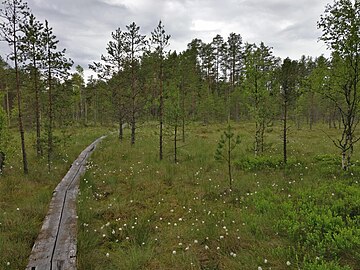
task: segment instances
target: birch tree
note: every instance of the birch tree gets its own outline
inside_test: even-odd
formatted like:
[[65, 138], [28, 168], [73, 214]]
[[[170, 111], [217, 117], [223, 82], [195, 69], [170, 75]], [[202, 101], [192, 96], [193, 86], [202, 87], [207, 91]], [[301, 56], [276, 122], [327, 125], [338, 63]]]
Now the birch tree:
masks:
[[245, 83], [244, 83], [247, 94], [249, 98], [248, 105], [251, 115], [255, 121], [255, 129], [254, 152], [255, 156], [264, 151], [264, 135], [266, 128], [272, 124], [274, 114], [273, 101], [271, 101], [271, 97], [273, 91], [272, 87], [274, 75], [274, 71], [276, 66], [277, 60], [272, 54], [271, 48], [266, 46], [261, 42], [259, 46], [252, 44], [247, 44], [245, 52], [245, 59], [244, 63], [245, 67]]
[[351, 164], [351, 157], [353, 153], [355, 144], [360, 138], [355, 133], [359, 120], [358, 115], [360, 99], [358, 89], [360, 66], [360, 1], [342, 0], [337, 0], [331, 5], [327, 5], [324, 13], [321, 17], [318, 26], [322, 31], [321, 39], [333, 53], [333, 66], [337, 71], [334, 82], [333, 89], [334, 91], [327, 93], [327, 96], [337, 108], [341, 117], [342, 127], [342, 132], [341, 137], [337, 139], [333, 139], [335, 146], [340, 149], [342, 158], [342, 169], [347, 170]]

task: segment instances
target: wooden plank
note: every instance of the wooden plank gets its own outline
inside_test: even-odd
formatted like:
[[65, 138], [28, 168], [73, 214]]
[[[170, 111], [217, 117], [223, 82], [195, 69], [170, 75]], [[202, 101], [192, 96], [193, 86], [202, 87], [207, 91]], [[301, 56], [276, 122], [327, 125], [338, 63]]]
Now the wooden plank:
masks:
[[[66, 202], [64, 206], [64, 210], [60, 225], [59, 234], [56, 243], [52, 260], [59, 266], [54, 269], [58, 270], [63, 269], [67, 269], [71, 270], [76, 269], [76, 259], [77, 243], [76, 238], [77, 234], [77, 230], [76, 223], [77, 225], [76, 212], [76, 203], [77, 191], [73, 190], [68, 190], [66, 197]], [[58, 263], [63, 262], [63, 265]]]
[[50, 204], [48, 213], [45, 218], [41, 230], [32, 250], [26, 270], [76, 270], [76, 263], [77, 241], [76, 242], [77, 230], [76, 199], [78, 192], [79, 180], [80, 176], [84, 173], [87, 159], [91, 153], [95, 150], [96, 146], [105, 136], [102, 136], [96, 140], [85, 149], [73, 163], [70, 169], [55, 189]]

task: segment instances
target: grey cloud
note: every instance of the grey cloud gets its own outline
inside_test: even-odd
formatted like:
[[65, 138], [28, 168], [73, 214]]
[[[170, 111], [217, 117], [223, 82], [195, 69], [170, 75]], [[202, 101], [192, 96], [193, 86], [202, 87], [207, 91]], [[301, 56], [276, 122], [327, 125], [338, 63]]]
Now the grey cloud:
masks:
[[[210, 42], [216, 34], [220, 34], [226, 39], [230, 32], [240, 33], [245, 41], [257, 43], [261, 41], [274, 48], [274, 52], [277, 56], [298, 58], [303, 54], [322, 53], [322, 47], [317, 42], [317, 38], [321, 33], [316, 28], [316, 22], [324, 11], [327, 0], [219, 0], [64, 0], [28, 0], [29, 6], [40, 20], [48, 19], [50, 25], [60, 41], [60, 46], [67, 48], [68, 55], [77, 63], [81, 63], [85, 67], [95, 59], [99, 59], [101, 54], [105, 52], [106, 45], [110, 38], [110, 33], [119, 27], [123, 29], [133, 21], [141, 27], [141, 32], [149, 37], [151, 32], [157, 26], [159, 19], [163, 21], [166, 30], [171, 36], [169, 49], [180, 51], [186, 49], [186, 45], [195, 37], [201, 38], [206, 42]], [[195, 32], [194, 25], [200, 22], [206, 27]]]

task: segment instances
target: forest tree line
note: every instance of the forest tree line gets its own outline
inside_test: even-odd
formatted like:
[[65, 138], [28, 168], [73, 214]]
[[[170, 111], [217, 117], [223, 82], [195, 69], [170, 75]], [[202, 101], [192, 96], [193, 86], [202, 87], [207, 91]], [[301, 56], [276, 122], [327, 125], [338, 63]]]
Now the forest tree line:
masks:
[[191, 121], [200, 121], [205, 125], [213, 122], [240, 121], [251, 121], [255, 123], [253, 152], [260, 156], [266, 149], [266, 134], [277, 121], [283, 126], [284, 160], [286, 164], [287, 133], [290, 121], [294, 128], [313, 128], [314, 124], [321, 122], [339, 130], [340, 137], [331, 139], [342, 155], [342, 168], [347, 169], [351, 163], [351, 156], [358, 138], [355, 134], [358, 118], [359, 97], [358, 93], [360, 40], [360, 19], [357, 15], [360, 10], [359, 1], [353, 3], [349, 0], [336, 1], [327, 6], [317, 25], [323, 32], [321, 38], [331, 50], [331, 57], [320, 56], [316, 57], [304, 56], [296, 60], [288, 58], [282, 59], [274, 55], [272, 48], [263, 43], [256, 44], [245, 42], [240, 34], [232, 33], [227, 37], [216, 35], [209, 44], [199, 39], [193, 39], [182, 52], [168, 50], [171, 39], [161, 20], [149, 37], [143, 34], [134, 21], [123, 29], [119, 28], [112, 32], [104, 54], [100, 56], [100, 61], [89, 64], [89, 68], [96, 72], [96, 76], [90, 76], [85, 84], [84, 67], [78, 66], [71, 72], [72, 60], [67, 58], [65, 49], [57, 49], [58, 41], [47, 21], [39, 22], [23, 0], [8, 0], [3, 3], [0, 13], [1, 38], [8, 43], [12, 53], [0, 56], [0, 85], [2, 104], [0, 113], [1, 149], [5, 147], [4, 135], [7, 128], [16, 126], [20, 131], [25, 174], [27, 172], [26, 151], [24, 136], [26, 130], [36, 130], [36, 149], [38, 156], [47, 155], [50, 171], [54, 145], [53, 128], [77, 125], [107, 125], [116, 123], [119, 128], [119, 139], [123, 141], [123, 125], [128, 122], [131, 130], [130, 144], [135, 144], [137, 129], [142, 121], [155, 120], [159, 121], [159, 158], [163, 159], [164, 128], [171, 129], [173, 143], [186, 140], [186, 124]]

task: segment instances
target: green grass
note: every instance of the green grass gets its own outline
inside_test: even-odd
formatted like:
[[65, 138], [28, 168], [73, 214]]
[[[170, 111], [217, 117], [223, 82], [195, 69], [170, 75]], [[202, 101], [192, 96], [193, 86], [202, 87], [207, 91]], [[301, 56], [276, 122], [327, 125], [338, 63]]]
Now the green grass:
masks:
[[78, 211], [79, 218], [78, 269], [259, 269], [340, 269], [360, 269], [360, 201], [358, 153], [354, 156], [354, 166], [346, 173], [340, 171], [340, 157], [329, 138], [319, 129], [323, 128], [333, 136], [337, 134], [338, 130], [329, 130], [321, 126], [311, 131], [292, 129], [289, 138], [289, 164], [285, 169], [281, 162], [282, 151], [281, 127], [276, 127], [267, 136], [268, 149], [262, 157], [254, 158], [251, 148], [253, 140], [253, 126], [249, 124], [235, 124], [235, 130], [241, 135], [242, 141], [234, 156], [234, 189], [229, 192], [225, 165], [214, 160], [216, 146], [225, 125], [213, 125], [205, 126], [193, 124], [188, 128], [187, 143], [180, 149], [178, 165], [172, 162], [171, 148], [172, 144], [168, 137], [165, 146], [165, 161], [158, 161], [158, 140], [155, 127], [150, 125], [143, 127], [139, 132], [136, 145], [131, 147], [127, 141], [119, 143], [115, 134], [104, 140], [93, 155], [86, 174], [81, 181]]
[[65, 134], [56, 131], [55, 135], [60, 139], [66, 135], [67, 141], [58, 141], [51, 173], [49, 175], [45, 157], [38, 159], [33, 146], [35, 141], [34, 134], [25, 133], [27, 141], [26, 141], [29, 164], [29, 175], [24, 175], [22, 169], [22, 164], [21, 153], [19, 148], [20, 144], [18, 140], [19, 135], [16, 130], [10, 132], [12, 137], [6, 158], [6, 165], [0, 179], [0, 269], [25, 269], [32, 246], [40, 230], [44, 218], [48, 210], [49, 203], [51, 199], [53, 190], [66, 173], [74, 159], [79, 155], [81, 151], [95, 139], [100, 136], [109, 132], [107, 129], [95, 128], [82, 129], [78, 128], [67, 130]]

